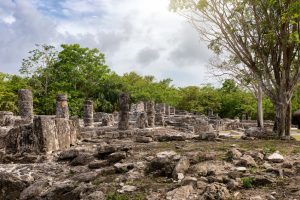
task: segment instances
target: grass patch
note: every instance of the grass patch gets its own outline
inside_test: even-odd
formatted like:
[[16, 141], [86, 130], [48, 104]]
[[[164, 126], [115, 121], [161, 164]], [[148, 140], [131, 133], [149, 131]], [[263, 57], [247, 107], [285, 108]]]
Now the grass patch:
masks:
[[266, 143], [263, 149], [265, 153], [270, 154], [271, 154], [277, 151], [277, 147], [273, 144], [268, 143], [267, 145]]
[[[292, 135], [292, 137], [296, 139], [296, 141], [300, 141], [300, 135]], [[297, 130], [297, 132], [300, 131], [300, 130]]]
[[241, 177], [242, 183], [244, 188], [253, 188], [253, 178], [249, 177], [243, 177], [242, 179]]

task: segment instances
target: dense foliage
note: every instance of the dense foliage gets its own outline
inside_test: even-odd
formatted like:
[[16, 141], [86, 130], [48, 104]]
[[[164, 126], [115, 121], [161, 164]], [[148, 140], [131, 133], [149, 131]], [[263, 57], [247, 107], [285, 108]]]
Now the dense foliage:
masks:
[[[77, 44], [71, 45], [62, 45], [59, 53], [54, 47], [45, 45], [37, 46], [37, 49], [31, 51], [28, 58], [23, 60], [23, 65], [20, 71], [23, 76], [11, 75], [0, 73], [0, 110], [8, 110], [17, 113], [17, 90], [23, 88], [28, 88], [32, 90], [34, 95], [34, 108], [36, 114], [54, 114], [55, 102], [56, 95], [60, 93], [64, 93], [68, 95], [70, 110], [72, 115], [81, 115], [83, 101], [88, 98], [93, 100], [96, 111], [112, 112], [118, 109], [118, 97], [121, 92], [129, 92], [132, 102], [153, 100], [157, 102], [164, 102], [180, 109], [196, 113], [201, 113], [206, 114], [211, 111], [218, 113], [221, 118], [232, 118], [245, 116], [254, 119], [256, 118], [256, 100], [252, 94], [248, 91], [239, 87], [233, 80], [226, 80], [219, 89], [211, 85], [206, 85], [201, 87], [195, 86], [191, 86], [180, 88], [174, 86], [171, 79], [156, 80], [154, 76], [142, 76], [134, 72], [127, 73], [121, 76], [112, 71], [106, 64], [104, 55], [97, 49], [82, 48]], [[265, 119], [273, 119], [274, 115], [274, 109], [269, 99], [265, 97], [263, 101], [264, 107]], [[300, 86], [293, 98], [293, 111], [300, 107]]]

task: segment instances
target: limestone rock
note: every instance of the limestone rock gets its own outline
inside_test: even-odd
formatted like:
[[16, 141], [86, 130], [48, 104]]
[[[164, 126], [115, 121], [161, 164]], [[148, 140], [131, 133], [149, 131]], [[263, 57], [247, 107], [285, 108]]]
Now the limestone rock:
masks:
[[182, 157], [177, 163], [173, 171], [173, 177], [176, 178], [177, 178], [177, 174], [182, 173], [184, 174], [188, 169], [190, 165], [189, 159], [186, 157]]
[[149, 143], [153, 141], [154, 140], [150, 137], [142, 136], [137, 136], [135, 140], [136, 142], [143, 143]]
[[3, 172], [0, 172], [0, 199], [3, 200], [7, 200], [18, 199], [19, 197], [21, 192], [28, 186], [28, 182], [24, 181], [12, 174], [7, 173]]
[[82, 200], [104, 200], [106, 199], [104, 193], [100, 191], [96, 191], [82, 198]]
[[68, 149], [70, 150], [66, 150], [62, 152], [58, 155], [58, 160], [71, 160], [78, 156], [79, 155], [79, 151], [76, 149]]
[[257, 165], [254, 159], [249, 155], [243, 155], [241, 158], [239, 163], [237, 164], [244, 166], [249, 166], [256, 167]]
[[134, 164], [132, 163], [118, 163], [114, 164], [115, 169], [117, 173], [125, 173], [134, 168]]
[[124, 152], [116, 152], [114, 153], [113, 153], [107, 156], [107, 160], [111, 163], [115, 163], [121, 161], [121, 160], [126, 158], [126, 153]]
[[229, 160], [238, 160], [242, 157], [242, 153], [238, 150], [235, 148], [230, 149], [227, 153], [227, 156]]
[[207, 200], [217, 200], [215, 199], [222, 200], [226, 200], [231, 198], [229, 191], [224, 184], [218, 183], [213, 183], [209, 185], [208, 185], [205, 190], [203, 194], [204, 199]]
[[182, 186], [171, 191], [167, 193], [167, 195], [166, 199], [169, 200], [188, 200], [189, 197], [193, 191], [193, 187], [190, 185], [185, 185], [187, 186]]
[[284, 162], [284, 157], [280, 154], [277, 152], [274, 153], [266, 158], [271, 162], [275, 163], [279, 163]]
[[47, 180], [38, 180], [38, 181], [34, 183], [22, 191], [20, 195], [20, 200], [31, 200], [38, 199], [39, 196], [42, 191], [49, 185], [49, 181]]
[[101, 160], [99, 161], [93, 161], [90, 163], [89, 163], [88, 167], [91, 169], [97, 169], [105, 167], [109, 165], [109, 162], [106, 160]]
[[93, 159], [93, 157], [92, 156], [88, 154], [83, 153], [81, 154], [80, 154], [71, 161], [70, 164], [71, 166], [86, 165], [92, 161]]

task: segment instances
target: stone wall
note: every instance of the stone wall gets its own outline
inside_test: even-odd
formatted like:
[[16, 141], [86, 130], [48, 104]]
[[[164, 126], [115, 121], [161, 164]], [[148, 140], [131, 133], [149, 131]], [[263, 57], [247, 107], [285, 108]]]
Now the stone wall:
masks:
[[46, 153], [50, 153], [54, 151], [66, 149], [75, 144], [76, 142], [79, 131], [78, 123], [74, 120], [70, 120], [62, 118], [55, 118], [47, 116], [35, 116], [32, 124], [21, 125], [14, 127], [8, 131], [5, 137], [4, 141], [6, 153], [21, 153], [25, 152]]

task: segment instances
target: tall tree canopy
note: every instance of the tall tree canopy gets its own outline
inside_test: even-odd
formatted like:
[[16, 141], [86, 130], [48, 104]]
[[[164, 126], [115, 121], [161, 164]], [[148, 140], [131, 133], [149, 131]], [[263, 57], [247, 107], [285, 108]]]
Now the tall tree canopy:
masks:
[[290, 131], [291, 99], [297, 83], [300, 78], [299, 61], [300, 53], [300, 16], [299, 12], [300, 8], [300, 0], [209, 0], [171, 0], [171, 8], [178, 10], [185, 9], [184, 15], [188, 17], [195, 26], [203, 39], [209, 41], [209, 47], [218, 54], [225, 53], [235, 56], [250, 69], [260, 83], [265, 93], [270, 99], [274, 105], [276, 113], [274, 131], [280, 136], [290, 136]]

